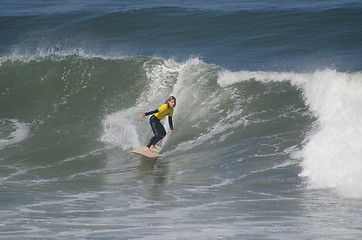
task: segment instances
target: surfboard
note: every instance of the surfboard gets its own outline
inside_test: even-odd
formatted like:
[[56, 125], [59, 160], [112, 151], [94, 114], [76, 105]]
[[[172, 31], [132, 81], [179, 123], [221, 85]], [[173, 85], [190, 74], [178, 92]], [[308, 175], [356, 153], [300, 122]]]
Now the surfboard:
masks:
[[146, 157], [151, 158], [156, 158], [158, 157], [160, 152], [162, 148], [158, 146], [155, 147], [157, 148], [151, 148], [151, 151], [153, 152], [146, 151], [145, 152], [144, 147], [140, 147], [136, 149], [132, 150], [131, 149], [131, 153], [134, 153], [139, 154]]

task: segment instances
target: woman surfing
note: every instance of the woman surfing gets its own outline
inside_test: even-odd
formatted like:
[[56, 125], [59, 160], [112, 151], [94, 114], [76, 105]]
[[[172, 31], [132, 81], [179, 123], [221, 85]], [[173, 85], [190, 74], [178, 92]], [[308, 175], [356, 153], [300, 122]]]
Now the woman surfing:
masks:
[[170, 96], [164, 104], [162, 105], [157, 109], [153, 111], [142, 113], [138, 116], [143, 117], [150, 115], [152, 115], [149, 121], [154, 134], [155, 134], [150, 140], [146, 147], [144, 149], [145, 151], [152, 152], [151, 148], [156, 148], [156, 143], [157, 143], [166, 136], [166, 132], [164, 127], [160, 121], [161, 120], [167, 115], [168, 115], [168, 119], [170, 130], [169, 136], [173, 135], [173, 124], [172, 119], [173, 115], [173, 111], [176, 105], [176, 99], [174, 96]]

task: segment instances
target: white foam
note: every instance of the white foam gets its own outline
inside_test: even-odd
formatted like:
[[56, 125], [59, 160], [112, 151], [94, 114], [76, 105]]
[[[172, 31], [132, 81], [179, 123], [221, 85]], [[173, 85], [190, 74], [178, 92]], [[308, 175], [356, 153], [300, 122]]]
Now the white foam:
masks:
[[121, 146], [125, 150], [132, 148], [140, 146], [140, 145], [136, 128], [137, 126], [137, 122], [135, 118], [138, 112], [138, 108], [134, 107], [128, 109], [111, 114], [105, 117], [103, 121], [104, 133], [101, 139], [102, 141], [110, 144], [115, 145]]
[[319, 127], [311, 134], [307, 143], [302, 151], [303, 159], [302, 165], [303, 169], [301, 176], [308, 177], [311, 187], [316, 188], [335, 188], [339, 194], [349, 197], [362, 197], [362, 100], [362, 75], [359, 73], [353, 74], [339, 73], [335, 71], [323, 71], [315, 74], [306, 88], [305, 92], [310, 108], [317, 113], [319, 123]]
[[26, 62], [37, 61], [43, 61], [43, 59], [50, 57], [54, 61], [60, 61], [67, 57], [72, 56], [78, 56], [85, 59], [90, 59], [99, 58], [107, 60], [118, 60], [127, 58], [130, 56], [126, 55], [116, 56], [111, 53], [107, 54], [96, 54], [92, 52], [89, 52], [82, 48], [60, 49], [53, 47], [40, 47], [35, 49], [29, 50], [24, 49], [22, 46], [18, 48], [14, 48], [9, 54], [4, 56], [0, 56], [0, 66], [5, 62], [10, 61], [14, 62], [19, 61], [26, 63]]
[[299, 155], [302, 159], [301, 165], [303, 170], [300, 176], [307, 178], [311, 188], [334, 188], [340, 195], [348, 197], [362, 197], [362, 102], [362, 73], [343, 73], [328, 69], [321, 71], [317, 71], [309, 73], [303, 73], [253, 72], [243, 71], [237, 72], [223, 71], [219, 73], [218, 79], [218, 83], [221, 87], [225, 87], [245, 81], [254, 80], [263, 82], [274, 81], [290, 81], [290, 83], [303, 91], [304, 100], [310, 109], [318, 118], [318, 124], [309, 135], [304, 147], [300, 152], [296, 152], [295, 156]]
[[224, 70], [219, 72], [217, 81], [220, 86], [223, 87], [238, 83], [245, 81], [253, 80], [263, 82], [278, 81], [278, 82], [282, 81], [286, 81], [291, 79], [296, 76], [298, 75], [292, 72], [288, 73], [289, 72], [269, 72], [259, 71], [255, 72], [251, 71], [245, 71], [233, 72], [226, 70]]
[[0, 150], [4, 148], [6, 146], [21, 142], [23, 141], [29, 136], [30, 128], [29, 124], [25, 123], [20, 123], [18, 120], [14, 119], [10, 119], [6, 121], [8, 121], [14, 125], [15, 129], [15, 131], [11, 132], [6, 138], [2, 139], [0, 139]]

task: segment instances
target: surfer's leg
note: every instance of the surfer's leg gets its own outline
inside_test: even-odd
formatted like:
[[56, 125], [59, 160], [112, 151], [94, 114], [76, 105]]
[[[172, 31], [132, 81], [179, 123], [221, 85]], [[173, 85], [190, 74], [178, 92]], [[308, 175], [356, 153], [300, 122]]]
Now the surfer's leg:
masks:
[[155, 144], [161, 140], [161, 139], [165, 137], [166, 133], [166, 132], [163, 126], [159, 120], [154, 116], [153, 115], [150, 119], [150, 124], [155, 135], [156, 136], [152, 137], [148, 145], [146, 146], [149, 148], [153, 145], [157, 145]]
[[166, 133], [163, 126], [161, 125], [163, 124], [160, 124], [158, 129], [156, 130], [158, 131], [154, 131], [155, 135], [156, 136], [152, 137], [148, 145], [146, 146], [149, 147], [153, 145], [156, 145], [159, 141], [165, 137]]

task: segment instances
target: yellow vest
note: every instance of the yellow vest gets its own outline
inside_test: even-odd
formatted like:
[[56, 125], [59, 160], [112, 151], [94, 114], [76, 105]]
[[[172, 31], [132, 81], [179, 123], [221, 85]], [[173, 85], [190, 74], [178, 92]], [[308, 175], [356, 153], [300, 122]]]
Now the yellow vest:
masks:
[[162, 104], [164, 105], [161, 105], [158, 109], [159, 112], [152, 114], [155, 115], [159, 120], [164, 119], [162, 118], [168, 114], [170, 118], [171, 117], [173, 116], [173, 109], [171, 106], [169, 109], [167, 104]]

